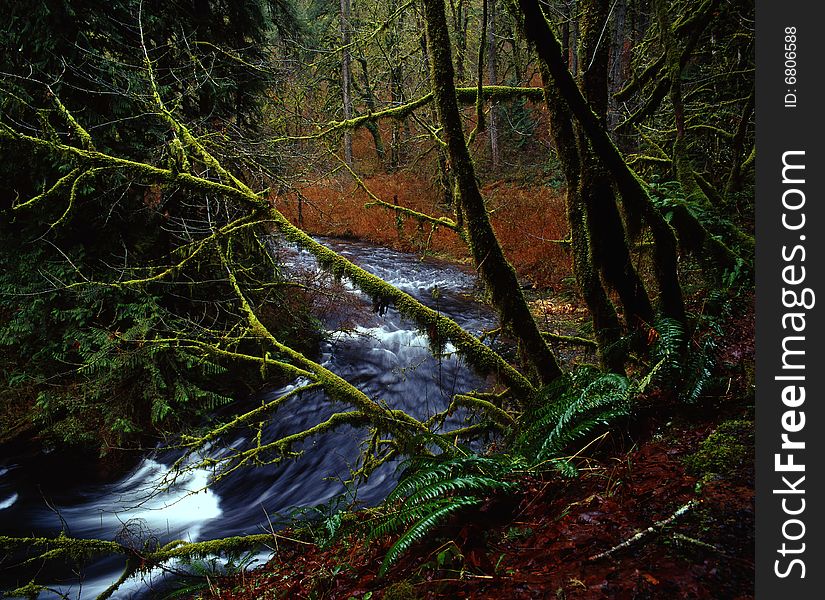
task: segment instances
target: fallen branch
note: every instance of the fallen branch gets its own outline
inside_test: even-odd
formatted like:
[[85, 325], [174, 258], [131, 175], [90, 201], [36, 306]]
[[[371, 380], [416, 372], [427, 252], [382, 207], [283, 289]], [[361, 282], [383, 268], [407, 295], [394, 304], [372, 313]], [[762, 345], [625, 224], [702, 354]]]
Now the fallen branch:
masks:
[[547, 340], [594, 348], [598, 347], [596, 341], [591, 339], [575, 336], [568, 336], [546, 332], [542, 332], [542, 336]]
[[700, 500], [692, 500], [679, 508], [670, 516], [664, 520], [658, 521], [646, 529], [637, 533], [630, 538], [606, 551], [600, 553], [589, 557], [588, 561], [593, 561], [608, 557], [617, 552], [636, 544], [652, 534], [656, 533], [686, 513], [700, 504]]

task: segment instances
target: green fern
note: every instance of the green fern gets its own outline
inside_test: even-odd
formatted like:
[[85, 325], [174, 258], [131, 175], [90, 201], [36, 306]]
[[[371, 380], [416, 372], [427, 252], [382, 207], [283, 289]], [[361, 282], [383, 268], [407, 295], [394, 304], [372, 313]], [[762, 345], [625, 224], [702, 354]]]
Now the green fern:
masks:
[[557, 457], [566, 448], [600, 424], [607, 424], [617, 417], [626, 415], [628, 411], [628, 393], [629, 383], [626, 377], [615, 374], [605, 374], [588, 385], [578, 396], [559, 404], [560, 414], [556, 424], [550, 431], [537, 454], [539, 461]]
[[471, 506], [478, 505], [482, 501], [479, 497], [470, 496], [468, 497], [454, 497], [441, 502], [428, 504], [426, 514], [416, 521], [393, 545], [386, 554], [379, 570], [379, 576], [383, 576], [394, 562], [414, 544], [422, 539], [450, 515]]
[[405, 463], [408, 473], [388, 496], [386, 501], [391, 502], [413, 496], [421, 489], [440, 483], [448, 482], [462, 475], [470, 473], [474, 475], [491, 479], [503, 477], [512, 470], [512, 460], [505, 456], [484, 457], [473, 454], [468, 454], [453, 458], [435, 457], [416, 457]]
[[254, 551], [248, 551], [240, 554], [230, 553], [222, 562], [219, 557], [199, 558], [185, 557], [179, 560], [185, 572], [177, 575], [174, 587], [163, 595], [163, 600], [171, 600], [179, 598], [185, 598], [200, 597], [200, 593], [211, 588], [212, 581], [237, 575], [250, 569], [258, 561]]
[[456, 457], [418, 457], [406, 462], [408, 471], [388, 497], [385, 504], [394, 507], [373, 522], [369, 535], [371, 540], [406, 529], [386, 554], [378, 574], [383, 576], [391, 565], [414, 544], [422, 539], [451, 515], [468, 507], [480, 504], [484, 497], [496, 492], [506, 492], [515, 490], [518, 484], [503, 479], [521, 464], [519, 460], [505, 455], [486, 457], [470, 454]]
[[662, 364], [661, 360], [646, 377], [636, 381], [617, 374], [605, 374], [589, 368], [581, 368], [541, 392], [537, 402], [538, 408], [526, 414], [521, 421], [527, 424], [516, 439], [515, 447], [531, 464], [548, 466], [567, 476], [574, 476], [578, 473], [575, 465], [563, 458], [564, 452], [574, 444], [591, 434], [597, 428], [606, 426], [630, 414], [633, 399], [645, 389]]
[[[662, 318], [656, 320], [653, 327], [657, 334], [657, 338], [650, 350], [650, 357], [659, 361], [662, 366], [657, 379], [676, 391], [680, 400], [686, 403], [695, 403], [706, 390], [713, 379], [712, 372], [717, 360], [717, 339], [722, 333], [720, 317], [707, 314], [702, 314], [697, 317], [691, 339], [687, 341], [685, 332], [681, 324], [670, 319]], [[724, 305], [725, 303], [712, 293], [706, 303]]]
[[695, 403], [706, 389], [713, 379], [712, 370], [716, 363], [716, 354], [717, 346], [716, 341], [712, 336], [707, 336], [691, 349], [685, 361], [684, 371], [685, 375], [684, 383], [680, 393], [680, 399], [687, 403]]
[[662, 363], [661, 377], [666, 378], [680, 371], [685, 340], [685, 332], [682, 323], [676, 320], [660, 316], [654, 323], [653, 328], [656, 338], [650, 349], [650, 356], [653, 361]]
[[344, 493], [336, 496], [324, 503], [313, 506], [300, 506], [292, 509], [283, 514], [276, 514], [273, 520], [276, 524], [287, 526], [293, 529], [297, 535], [307, 538], [321, 548], [327, 548], [339, 539], [347, 529], [347, 524], [345, 516], [351, 508], [355, 497], [351, 489]]

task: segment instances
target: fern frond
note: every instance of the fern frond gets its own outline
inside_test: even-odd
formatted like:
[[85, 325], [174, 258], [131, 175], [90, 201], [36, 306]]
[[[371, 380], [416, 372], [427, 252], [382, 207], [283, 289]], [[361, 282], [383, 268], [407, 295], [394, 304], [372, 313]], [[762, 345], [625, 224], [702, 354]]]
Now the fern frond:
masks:
[[534, 465], [548, 465], [570, 475], [576, 474], [575, 466], [568, 464], [561, 466], [552, 460], [560, 457], [565, 449], [597, 427], [608, 425], [615, 420], [629, 414], [632, 399], [648, 381], [635, 383], [618, 374], [603, 374], [587, 369], [583, 369], [567, 378], [567, 387], [563, 389], [556, 387], [545, 390], [541, 397], [545, 402], [524, 420], [529, 424], [517, 438], [516, 445], [519, 450], [532, 460]]
[[407, 463], [407, 469], [412, 472], [403, 477], [396, 487], [387, 497], [387, 502], [391, 503], [400, 499], [409, 497], [416, 491], [431, 485], [448, 480], [459, 474], [475, 473], [492, 478], [503, 476], [512, 468], [507, 464], [506, 457], [484, 457], [472, 454], [465, 456], [448, 459], [440, 459], [436, 457], [420, 457]]
[[422, 504], [401, 504], [381, 516], [371, 528], [368, 534], [368, 539], [374, 540], [398, 531], [410, 524], [425, 518], [437, 510], [451, 503], [454, 499], [447, 497], [445, 498], [436, 498]]
[[653, 329], [656, 333], [657, 337], [650, 350], [650, 356], [654, 361], [662, 363], [666, 375], [678, 373], [681, 365], [682, 350], [685, 339], [685, 332], [682, 323], [676, 320], [664, 317], [660, 317], [654, 322]]
[[379, 576], [383, 576], [391, 565], [416, 542], [424, 538], [438, 523], [451, 514], [470, 506], [478, 505], [482, 500], [475, 497], [455, 497], [450, 499], [449, 503], [433, 511], [428, 515], [418, 521], [405, 533], [397, 540], [386, 554], [379, 570]]
[[452, 494], [463, 493], [486, 493], [498, 490], [510, 490], [516, 487], [514, 483], [477, 475], [468, 475], [464, 476], [456, 476], [448, 479], [437, 481], [425, 487], [416, 490], [407, 498], [407, 502], [426, 502], [432, 499]]
[[687, 376], [680, 396], [683, 401], [690, 404], [696, 402], [712, 379], [712, 370], [715, 363], [717, 346], [715, 340], [709, 336], [700, 343], [698, 348], [693, 350], [687, 357], [684, 370]]

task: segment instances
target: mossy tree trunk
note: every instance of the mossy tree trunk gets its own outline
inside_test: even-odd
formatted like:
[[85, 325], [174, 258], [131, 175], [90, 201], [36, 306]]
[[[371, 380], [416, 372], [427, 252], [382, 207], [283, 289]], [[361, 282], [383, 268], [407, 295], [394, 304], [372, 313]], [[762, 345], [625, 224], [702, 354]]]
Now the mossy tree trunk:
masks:
[[[628, 329], [636, 329], [650, 323], [653, 318], [653, 309], [643, 283], [634, 267], [626, 232], [618, 207], [609, 172], [603, 166], [597, 155], [592, 150], [582, 127], [578, 125], [576, 129], [582, 154], [582, 193], [588, 212], [589, 235], [593, 241], [593, 258], [606, 284], [618, 292]], [[603, 40], [606, 23], [609, 17], [607, 4], [598, 0], [581, 0], [580, 37], [580, 60], [588, 67], [581, 73], [580, 83], [584, 96], [605, 127], [608, 108], [608, 68], [609, 46]]]
[[[576, 122], [547, 69], [542, 67], [545, 99], [550, 117], [550, 127], [567, 185], [567, 208], [571, 235], [574, 273], [580, 290], [592, 316], [600, 363], [607, 371], [624, 372], [625, 350], [621, 341], [623, 330], [615, 309], [605, 290], [604, 283], [618, 290], [629, 329], [652, 320], [652, 307], [641, 280], [633, 267], [623, 221], [619, 212], [610, 176], [593, 150], [580, 124]], [[581, 84], [592, 105], [604, 116], [607, 105], [607, 73], [606, 50], [596, 53], [600, 34], [599, 26], [607, 17], [606, 10], [587, 1], [581, 8], [587, 16], [580, 24], [580, 63], [588, 66], [581, 78]]]
[[750, 119], [754, 111], [755, 105], [755, 89], [748, 97], [734, 136], [732, 150], [733, 162], [726, 182], [724, 196], [728, 198], [732, 195], [740, 191], [744, 172], [744, 166], [747, 161], [747, 157], [744, 152], [745, 138], [749, 125]]
[[620, 349], [621, 326], [614, 307], [603, 288], [598, 271], [593, 261], [591, 239], [585, 202], [582, 197], [583, 188], [581, 184], [582, 165], [574, 123], [565, 104], [550, 81], [549, 74], [543, 71], [542, 76], [544, 83], [545, 99], [550, 117], [550, 132], [555, 144], [566, 182], [566, 195], [567, 215], [571, 233], [571, 244], [574, 274], [580, 291], [592, 316], [598, 356], [601, 366], [607, 370], [620, 373], [624, 372], [624, 356]]
[[456, 81], [463, 85], [467, 83], [466, 70], [466, 61], [469, 19], [469, 0], [450, 0], [450, 4], [453, 28], [456, 38], [456, 62], [455, 69]]
[[[497, 84], [497, 49], [495, 33], [496, 23], [496, 0], [488, 0], [488, 16], [487, 39], [488, 43], [487, 60], [488, 83], [491, 87]], [[498, 108], [495, 100], [491, 100], [491, 104], [487, 122], [487, 127], [490, 145], [491, 161], [491, 167], [493, 171], [498, 171], [500, 160], [499, 140], [498, 115]]]
[[[659, 28], [661, 41], [665, 50], [665, 76], [669, 83], [669, 95], [673, 111], [676, 134], [673, 150], [673, 165], [676, 176], [681, 185], [687, 201], [709, 209], [711, 202], [700, 186], [694, 174], [693, 166], [688, 153], [688, 144], [686, 138], [685, 109], [682, 94], [682, 77], [681, 50], [675, 38], [668, 12], [668, 4], [662, 0], [653, 0], [653, 7]], [[715, 5], [716, 1], [710, 1], [710, 6]]]
[[603, 124], [581, 92], [567, 67], [560, 45], [544, 15], [538, 0], [513, 0], [526, 38], [536, 51], [562, 97], [585, 134], [593, 150], [609, 173], [620, 196], [626, 212], [631, 218], [642, 219], [649, 226], [654, 243], [653, 250], [654, 273], [659, 290], [659, 309], [664, 316], [682, 322], [686, 319], [684, 302], [678, 274], [678, 249], [674, 231], [655, 207], [644, 184], [628, 166], [612, 141]]
[[[351, 78], [351, 31], [350, 27], [351, 11], [351, 0], [340, 0], [340, 29], [342, 44], [341, 75], [341, 82], [344, 120], [348, 120], [352, 117]], [[344, 160], [348, 165], [352, 165], [352, 133], [346, 130], [343, 135], [344, 153]]]
[[[386, 43], [389, 50], [389, 58], [390, 92], [393, 107], [400, 106], [404, 103], [404, 66], [401, 54], [400, 32], [403, 28], [404, 14], [403, 10], [388, 29]], [[403, 119], [393, 119], [391, 126], [390, 157], [388, 172], [395, 172], [401, 164], [401, 151], [403, 124]], [[389, 15], [397, 14], [398, 9], [398, 0], [391, 0], [389, 4]]]
[[[377, 110], [375, 93], [372, 87], [369, 75], [368, 65], [366, 57], [362, 53], [358, 56], [357, 61], [361, 67], [363, 81], [362, 98], [369, 112], [373, 113]], [[370, 133], [373, 139], [376, 155], [379, 161], [383, 164], [385, 153], [382, 137], [377, 123], [373, 121], [365, 123], [365, 127]]]
[[628, 69], [629, 53], [626, 49], [627, 19], [627, 0], [616, 0], [612, 32], [610, 39], [609, 64], [609, 84], [607, 126], [610, 131], [614, 130], [619, 121], [619, 104], [614, 95], [623, 87], [625, 75]]
[[514, 270], [505, 257], [491, 225], [484, 201], [478, 186], [474, 169], [465, 140], [457, 103], [450, 42], [443, 0], [424, 0], [424, 8], [428, 47], [431, 65], [431, 77], [436, 107], [443, 130], [459, 195], [470, 247], [477, 268], [489, 290], [494, 305], [504, 326], [514, 334], [519, 344], [520, 356], [540, 382], [549, 383], [561, 376], [561, 371], [552, 352], [543, 338], [526, 302]]
[[[695, 208], [710, 216], [717, 214], [717, 208], [708, 193], [717, 197], [715, 190], [706, 190], [695, 172], [690, 153], [682, 88], [683, 57], [688, 50], [681, 47], [676, 37], [668, 11], [669, 4], [661, 0], [653, 0], [653, 7], [665, 53], [665, 75], [669, 82], [669, 95], [673, 111], [676, 134], [672, 152], [672, 161], [674, 173], [682, 189], [686, 206], [676, 206], [673, 221], [685, 245], [695, 251], [703, 262], [705, 271], [711, 273], [736, 267], [739, 259], [733, 251], [704, 227], [699, 227], [690, 211]], [[754, 239], [725, 219], [719, 219], [714, 222], [707, 222], [709, 226], [743, 251], [746, 256], [754, 256]], [[690, 19], [697, 21], [697, 30], [701, 31], [706, 27], [719, 0], [705, 0]]]

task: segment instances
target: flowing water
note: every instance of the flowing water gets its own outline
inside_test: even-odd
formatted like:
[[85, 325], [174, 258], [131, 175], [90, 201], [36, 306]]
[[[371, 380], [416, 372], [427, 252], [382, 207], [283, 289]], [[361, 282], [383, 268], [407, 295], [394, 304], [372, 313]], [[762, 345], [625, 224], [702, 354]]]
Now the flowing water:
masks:
[[[158, 452], [144, 458], [131, 473], [114, 483], [103, 485], [76, 484], [71, 477], [71, 464], [60, 469], [61, 473], [47, 473], [34, 457], [0, 457], [0, 535], [54, 535], [64, 528], [73, 537], [115, 539], [128, 544], [154, 537], [162, 543], [176, 539], [195, 541], [263, 532], [276, 514], [286, 514], [295, 508], [328, 504], [347, 490], [341, 483], [349, 478], [365, 434], [348, 426], [304, 442], [300, 459], [263, 467], [242, 469], [208, 487], [213, 471], [193, 465], [174, 480], [174, 484], [159, 491], [159, 483], [170, 475], [170, 465], [177, 456]], [[448, 344], [441, 358], [432, 357], [427, 338], [392, 308], [377, 315], [370, 299], [342, 281], [343, 293], [319, 317], [330, 332], [321, 347], [320, 363], [357, 386], [368, 395], [420, 418], [446, 407], [451, 393], [483, 388], [487, 383], [469, 370]], [[345, 257], [457, 321], [466, 329], [477, 334], [496, 323], [490, 309], [472, 300], [476, 284], [473, 274], [452, 265], [421, 260], [416, 256], [349, 241], [321, 240]], [[346, 407], [333, 405], [319, 392], [305, 392], [279, 407], [262, 434], [264, 442], [318, 423]], [[116, 580], [124, 565], [117, 557], [105, 558], [83, 570], [80, 581], [68, 571], [55, 578], [54, 587], [70, 598], [93, 598]], [[385, 465], [357, 490], [357, 500], [367, 505], [379, 502], [392, 487], [396, 475], [394, 465]], [[160, 577], [157, 571], [130, 579], [113, 597], [117, 598], [145, 596]], [[306, 252], [280, 248], [290, 272], [304, 277], [317, 271], [314, 261]], [[211, 448], [207, 453], [214, 457], [250, 443], [251, 432], [239, 431], [222, 445]], [[301, 382], [266, 393], [263, 399], [274, 399]], [[65, 481], [56, 492], [54, 480]]]

